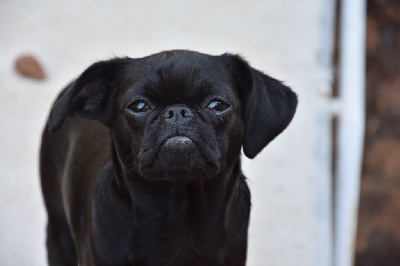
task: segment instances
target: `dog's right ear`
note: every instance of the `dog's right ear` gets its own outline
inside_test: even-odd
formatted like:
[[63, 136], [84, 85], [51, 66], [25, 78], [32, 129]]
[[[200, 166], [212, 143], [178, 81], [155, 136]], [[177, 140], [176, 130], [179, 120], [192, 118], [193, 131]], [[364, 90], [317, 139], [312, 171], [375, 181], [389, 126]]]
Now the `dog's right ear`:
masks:
[[121, 80], [122, 80], [128, 65], [134, 60], [130, 58], [116, 58], [111, 60], [96, 62], [88, 68], [73, 82], [67, 86], [58, 98], [51, 109], [49, 121], [49, 128], [51, 132], [57, 131], [62, 125], [67, 117], [76, 114], [83, 118], [96, 120], [107, 126], [110, 122], [113, 98]]

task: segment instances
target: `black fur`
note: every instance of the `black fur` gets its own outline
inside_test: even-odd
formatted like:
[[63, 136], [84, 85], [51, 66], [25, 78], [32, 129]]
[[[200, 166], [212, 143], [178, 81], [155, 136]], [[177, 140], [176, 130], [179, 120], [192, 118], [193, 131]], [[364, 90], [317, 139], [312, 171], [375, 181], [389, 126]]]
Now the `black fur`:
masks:
[[214, 56], [188, 51], [168, 51], [138, 59], [118, 58], [96, 63], [87, 69], [60, 94], [51, 111], [49, 120], [42, 139], [40, 167], [43, 193], [48, 215], [47, 245], [49, 265], [135, 265], [144, 266], [179, 265], [202, 266], [207, 265], [226, 266], [245, 265], [250, 204], [250, 193], [240, 167], [240, 152], [242, 145], [246, 156], [253, 158], [272, 140], [285, 129], [293, 117], [297, 103], [296, 95], [280, 82], [252, 68], [239, 56], [228, 54]]

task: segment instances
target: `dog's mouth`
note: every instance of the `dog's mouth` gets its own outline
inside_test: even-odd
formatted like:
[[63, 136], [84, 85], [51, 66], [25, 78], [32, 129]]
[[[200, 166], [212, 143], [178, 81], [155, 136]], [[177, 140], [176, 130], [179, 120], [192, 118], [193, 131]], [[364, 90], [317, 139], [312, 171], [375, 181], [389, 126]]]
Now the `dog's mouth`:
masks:
[[178, 149], [180, 150], [188, 148], [193, 145], [195, 145], [195, 144], [192, 140], [185, 136], [175, 136], [166, 140], [163, 145], [164, 146], [171, 149]]
[[185, 183], [212, 177], [218, 170], [219, 166], [217, 162], [207, 160], [208, 156], [202, 153], [202, 149], [196, 141], [189, 137], [180, 135], [167, 138], [160, 146], [159, 151], [146, 158], [148, 163], [142, 164], [141, 170], [144, 176], [154, 180], [160, 180], [181, 183]]
[[179, 168], [187, 163], [187, 159], [193, 156], [198, 158], [191, 158], [194, 159], [199, 160], [201, 156], [199, 149], [195, 141], [194, 141], [188, 137], [184, 136], [175, 136], [169, 138], [162, 144], [158, 153], [157, 159], [154, 161], [161, 160], [165, 162], [169, 162], [167, 169], [171, 169], [170, 167], [174, 165], [178, 167], [172, 167], [174, 168]]

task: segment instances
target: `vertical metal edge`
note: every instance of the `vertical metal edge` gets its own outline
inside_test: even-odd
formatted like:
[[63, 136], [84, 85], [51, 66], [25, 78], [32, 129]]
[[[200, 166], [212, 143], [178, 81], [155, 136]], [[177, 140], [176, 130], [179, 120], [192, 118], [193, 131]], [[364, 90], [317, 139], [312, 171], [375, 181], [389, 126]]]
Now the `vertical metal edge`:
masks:
[[342, 108], [339, 115], [338, 126], [338, 148], [336, 190], [335, 193], [335, 225], [334, 266], [351, 266], [354, 262], [354, 253], [357, 222], [357, 217], [359, 201], [359, 190], [364, 139], [365, 113], [364, 93], [365, 89], [365, 36], [366, 14], [366, 5], [365, 0], [353, 0], [351, 1], [342, 1], [340, 34], [341, 38], [341, 51], [339, 57], [339, 94]]

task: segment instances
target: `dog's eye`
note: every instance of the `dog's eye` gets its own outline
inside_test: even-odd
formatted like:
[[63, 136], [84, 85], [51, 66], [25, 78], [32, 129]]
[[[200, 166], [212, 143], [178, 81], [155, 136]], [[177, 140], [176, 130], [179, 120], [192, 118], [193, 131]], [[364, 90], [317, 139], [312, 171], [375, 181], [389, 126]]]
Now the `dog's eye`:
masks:
[[128, 109], [134, 112], [139, 113], [147, 112], [151, 110], [151, 108], [146, 102], [142, 100], [139, 100], [134, 102], [128, 106]]
[[226, 110], [230, 107], [230, 105], [220, 100], [212, 100], [207, 107], [207, 109], [217, 112], [222, 112]]

